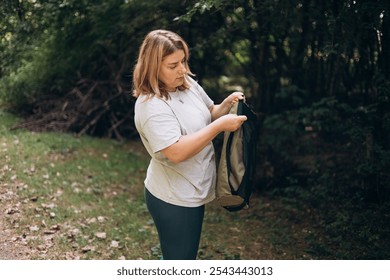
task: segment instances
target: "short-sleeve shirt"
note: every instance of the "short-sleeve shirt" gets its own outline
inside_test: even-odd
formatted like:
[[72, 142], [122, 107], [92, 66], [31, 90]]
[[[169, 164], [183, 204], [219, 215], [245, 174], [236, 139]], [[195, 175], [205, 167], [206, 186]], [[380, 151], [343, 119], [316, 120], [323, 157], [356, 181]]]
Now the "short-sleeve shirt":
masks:
[[154, 97], [149, 98], [144, 95], [139, 96], [135, 104], [135, 115], [134, 119], [136, 128], [146, 149], [151, 156], [151, 160], [147, 170], [145, 186], [154, 196], [170, 204], [188, 207], [197, 207], [212, 201], [215, 197], [216, 170], [214, 148], [211, 141], [206, 147], [193, 157], [179, 163], [173, 163], [165, 157], [160, 151], [179, 141], [181, 136], [197, 132], [211, 123], [211, 114], [209, 109], [214, 103], [199, 84], [192, 79], [187, 77], [190, 85], [189, 89], [170, 93], [170, 100]]

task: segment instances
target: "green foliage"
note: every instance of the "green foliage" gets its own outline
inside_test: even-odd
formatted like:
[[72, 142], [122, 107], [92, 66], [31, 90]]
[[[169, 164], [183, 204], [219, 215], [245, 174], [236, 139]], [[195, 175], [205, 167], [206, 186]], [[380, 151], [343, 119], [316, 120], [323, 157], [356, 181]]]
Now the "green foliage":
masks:
[[2, 78], [2, 82], [0, 86], [0, 97], [4, 103], [10, 105], [16, 109], [21, 109], [25, 105], [31, 103], [42, 95], [42, 92], [57, 92], [65, 84], [66, 78], [66, 69], [60, 64], [56, 66], [56, 71], [53, 71], [53, 65], [49, 58], [52, 54], [52, 41], [42, 38], [46, 42], [40, 47], [36, 47], [26, 51], [22, 54], [23, 58], [17, 68], [12, 70], [10, 68], [8, 75]]
[[[3, 63], [1, 95], [5, 102], [29, 105], [34, 99], [30, 97], [63, 95], [69, 92], [82, 82], [86, 83], [86, 87], [91, 87], [95, 81], [107, 83], [107, 87], [95, 92], [96, 98], [104, 99], [115, 93], [129, 93], [132, 69], [140, 43], [147, 30], [163, 26], [167, 27], [174, 22], [161, 14], [166, 14], [164, 1], [113, 1], [67, 1], [60, 3], [41, 1], [28, 2], [24, 8], [27, 16], [20, 22], [10, 10], [6, 14], [8, 21], [12, 23], [7, 26], [7, 32], [2, 38], [2, 47], [6, 49], [8, 53], [15, 52], [11, 46], [19, 45], [15, 55], [8, 59], [8, 64]], [[22, 25], [30, 28], [21, 29]]]
[[[267, 152], [263, 155], [275, 169], [268, 189], [301, 202], [308, 203], [321, 211], [324, 219], [322, 226], [326, 232], [330, 248], [337, 252], [336, 258], [345, 259], [375, 259], [388, 258], [388, 248], [390, 201], [390, 177], [388, 171], [390, 167], [390, 152], [389, 141], [390, 137], [388, 101], [374, 103], [365, 106], [359, 105], [352, 107], [353, 102], [344, 103], [334, 97], [321, 99], [309, 107], [293, 111], [289, 111], [267, 118], [263, 128], [263, 142], [268, 148]], [[329, 252], [320, 244], [312, 243], [316, 253], [329, 258]], [[387, 90], [379, 90], [379, 95], [387, 94]], [[372, 252], [370, 248], [376, 248]]]

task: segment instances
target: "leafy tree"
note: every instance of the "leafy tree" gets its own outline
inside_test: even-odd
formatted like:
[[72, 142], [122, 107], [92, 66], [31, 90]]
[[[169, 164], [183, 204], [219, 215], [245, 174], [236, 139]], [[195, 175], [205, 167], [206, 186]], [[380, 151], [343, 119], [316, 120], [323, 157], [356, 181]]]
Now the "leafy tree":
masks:
[[[182, 7], [180, 2], [173, 4], [168, 1], [121, 1], [117, 0], [105, 1], [36, 1], [23, 2], [25, 13], [31, 16], [25, 18], [23, 23], [15, 20], [16, 16], [11, 8], [4, 11], [9, 22], [12, 22], [9, 33], [16, 39], [11, 40], [22, 47], [10, 60], [9, 66], [4, 65], [1, 90], [2, 99], [18, 110], [22, 109], [39, 123], [45, 123], [47, 128], [121, 138], [135, 135], [132, 119], [131, 79], [132, 69], [140, 43], [147, 32], [156, 28], [169, 28], [178, 24], [173, 19], [178, 16]], [[32, 119], [24, 125], [36, 126], [37, 122]], [[18, 28], [23, 25], [32, 27], [22, 31]], [[169, 5], [170, 11], [165, 8]], [[14, 51], [7, 47], [9, 52]]]

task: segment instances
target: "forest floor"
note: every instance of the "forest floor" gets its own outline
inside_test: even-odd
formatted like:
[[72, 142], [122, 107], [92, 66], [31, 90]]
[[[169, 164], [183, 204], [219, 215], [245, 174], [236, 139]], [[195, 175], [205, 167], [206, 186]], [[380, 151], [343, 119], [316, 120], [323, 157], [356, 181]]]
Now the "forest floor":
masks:
[[[203, 234], [199, 254], [199, 259], [268, 259], [272, 260], [285, 259], [311, 259], [316, 258], [309, 253], [308, 237], [313, 234], [308, 217], [306, 221], [299, 218], [303, 213], [297, 213], [296, 210], [288, 209], [279, 201], [265, 199], [255, 196], [252, 202], [258, 204], [238, 214], [225, 213], [216, 203], [212, 203], [207, 207]], [[78, 246], [65, 248], [59, 244], [59, 233], [49, 229], [40, 230], [38, 226], [28, 226], [28, 234], [24, 230], [20, 231], [19, 225], [15, 226], [16, 215], [20, 215], [17, 205], [23, 203], [23, 208], [35, 208], [34, 202], [30, 201], [26, 202], [16, 193], [10, 190], [10, 185], [0, 184], [0, 191], [2, 198], [0, 217], [0, 260], [57, 259], [112, 259], [105, 254], [87, 255], [88, 248], [82, 249]], [[152, 247], [148, 246], [144, 253], [134, 257], [131, 252], [119, 257], [125, 259], [149, 259], [151, 255], [158, 255], [153, 252], [158, 246]], [[97, 238], [89, 243], [91, 249], [95, 243], [101, 243]], [[25, 216], [27, 220], [33, 218]], [[33, 230], [38, 233], [32, 235]], [[41, 241], [36, 243], [37, 239]]]
[[[48, 259], [158, 259], [162, 256], [159, 248], [157, 234], [146, 208], [143, 198], [143, 181], [148, 158], [139, 142], [120, 143], [110, 140], [51, 133], [36, 133], [24, 130], [13, 131], [9, 129], [15, 121], [11, 116], [0, 112], [0, 260]], [[251, 208], [233, 213], [227, 211], [214, 202], [207, 205], [198, 259], [285, 259], [317, 259], [312, 250], [313, 244], [322, 243], [321, 230], [315, 225], [320, 223], [315, 211], [303, 205], [297, 205], [283, 198], [277, 198], [254, 192], [251, 198]]]
[[2, 204], [0, 215], [0, 260], [26, 260], [31, 258], [34, 253], [33, 249], [29, 247], [27, 243], [22, 241], [19, 237], [19, 234], [13, 230], [9, 223], [7, 222], [6, 217], [10, 212], [12, 208], [7, 208], [10, 206], [9, 202], [14, 199], [15, 199], [14, 194], [9, 191], [8, 186], [1, 184], [0, 187], [1, 200]]

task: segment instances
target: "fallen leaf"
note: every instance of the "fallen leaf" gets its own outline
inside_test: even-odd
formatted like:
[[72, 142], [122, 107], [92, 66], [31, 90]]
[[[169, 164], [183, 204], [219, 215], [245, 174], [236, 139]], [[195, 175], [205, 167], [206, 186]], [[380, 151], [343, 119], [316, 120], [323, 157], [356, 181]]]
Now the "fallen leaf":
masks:
[[66, 252], [65, 256], [66, 260], [79, 260], [80, 258], [80, 256], [79, 256], [73, 252]]
[[5, 213], [9, 215], [16, 214], [14, 213], [19, 213], [20, 212], [18, 208], [10, 208], [6, 210]]
[[46, 209], [52, 209], [56, 207], [57, 206], [53, 203], [49, 204], [46, 204], [42, 203], [41, 206]]
[[52, 230], [60, 230], [60, 226], [57, 224], [58, 225], [54, 225], [49, 228]]
[[101, 239], [106, 239], [106, 233], [104, 232], [98, 232], [94, 235], [98, 238]]
[[89, 224], [93, 224], [96, 223], [97, 219], [94, 217], [92, 218], [91, 218], [86, 221], [88, 225]]
[[73, 229], [68, 232], [68, 236], [69, 238], [73, 238], [80, 234], [80, 230], [76, 228], [74, 229]]
[[38, 248], [37, 249], [40, 251], [46, 251], [47, 249], [45, 245], [40, 245], [36, 247]]
[[63, 190], [59, 189], [58, 189], [55, 194], [54, 196], [57, 197], [61, 196], [63, 194]]
[[81, 249], [83, 253], [86, 253], [91, 251], [95, 251], [95, 247], [90, 245], [88, 245], [86, 246]]
[[39, 230], [39, 227], [35, 225], [33, 226], [31, 226], [29, 227], [30, 231], [35, 232]]

